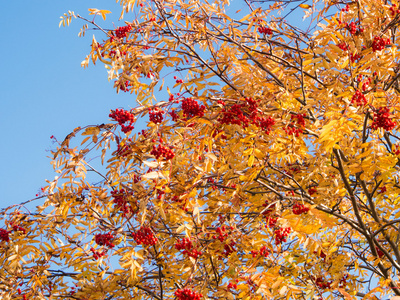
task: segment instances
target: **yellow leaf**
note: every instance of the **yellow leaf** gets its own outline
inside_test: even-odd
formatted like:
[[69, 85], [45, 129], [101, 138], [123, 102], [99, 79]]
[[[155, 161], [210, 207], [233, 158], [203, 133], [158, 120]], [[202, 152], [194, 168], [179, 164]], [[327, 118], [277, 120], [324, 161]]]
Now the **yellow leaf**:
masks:
[[94, 15], [101, 14], [104, 21], [105, 19], [106, 21], [106, 14], [108, 14], [112, 12], [107, 10], [103, 10], [88, 8], [90, 9], [88, 9], [90, 13], [88, 14], [90, 15]]
[[10, 255], [12, 256], [8, 257], [8, 261], [10, 261], [18, 257], [18, 255], [17, 254], [13, 254], [15, 255]]
[[311, 6], [307, 4], [301, 4], [298, 6], [304, 9], [309, 9]]
[[340, 69], [344, 69], [348, 64], [349, 63], [349, 59], [347, 57], [344, 62], [340, 65]]
[[248, 166], [251, 167], [253, 166], [255, 157], [253, 156], [255, 155], [251, 155], [249, 158], [248, 162]]
[[163, 208], [161, 206], [159, 210], [161, 215], [161, 217], [164, 219], [162, 220], [166, 220], [166, 216]]
[[257, 158], [260, 159], [264, 159], [265, 155], [262, 151], [258, 149], [254, 149], [254, 153]]
[[343, 295], [346, 300], [352, 300], [353, 298], [352, 296], [343, 289], [342, 288], [338, 288], [338, 291]]
[[185, 225], [182, 225], [177, 228], [176, 233], [178, 233], [178, 234], [182, 232], [183, 232], [184, 228], [185, 230]]

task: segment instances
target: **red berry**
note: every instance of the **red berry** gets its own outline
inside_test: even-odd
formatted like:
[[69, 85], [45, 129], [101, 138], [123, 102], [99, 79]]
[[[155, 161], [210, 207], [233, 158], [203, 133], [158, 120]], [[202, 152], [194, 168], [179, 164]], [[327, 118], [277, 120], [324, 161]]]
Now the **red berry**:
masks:
[[262, 27], [258, 27], [258, 31], [263, 34], [272, 35], [273, 33], [272, 29], [271, 29], [267, 27], [261, 26]]
[[139, 230], [132, 234], [133, 237], [137, 244], [150, 245], [154, 245], [156, 244], [158, 240], [155, 236], [151, 228], [147, 227], [141, 227]]
[[149, 111], [149, 117], [150, 121], [156, 124], [162, 123], [163, 119], [163, 117], [164, 111], [162, 111], [157, 108], [156, 108], [153, 110]]
[[391, 43], [390, 39], [384, 39], [383, 37], [375, 36], [372, 43], [372, 48], [373, 52], [380, 51], [384, 49], [386, 45], [390, 45]]
[[[124, 189], [119, 189], [121, 190], [115, 190], [111, 191], [111, 195], [112, 195], [114, 199], [113, 201], [116, 205], [116, 208], [123, 212], [124, 217], [128, 214], [132, 214], [136, 212], [136, 208], [133, 208], [128, 200], [128, 197], [133, 196], [133, 192], [129, 193]], [[134, 176], [134, 183], [137, 183], [139, 179], [139, 176], [135, 175]]]
[[389, 131], [395, 128], [396, 124], [396, 122], [392, 121], [391, 117], [390, 119], [389, 108], [387, 107], [382, 107], [380, 108], [374, 112], [374, 118], [371, 127], [373, 130], [377, 130], [378, 128], [382, 128], [388, 131]]
[[358, 89], [352, 97], [351, 103], [356, 105], [357, 106], [365, 106], [367, 103], [367, 101], [364, 95]]
[[116, 109], [115, 111], [111, 111], [110, 115], [108, 116], [118, 122], [121, 127], [121, 130], [125, 133], [132, 131], [134, 128], [133, 124], [136, 120], [134, 115], [131, 113], [127, 111], [120, 109]]
[[105, 234], [99, 234], [95, 235], [95, 241], [98, 245], [103, 246], [103, 245], [109, 247], [109, 248], [113, 248], [115, 245], [110, 242], [114, 239], [114, 237], [111, 233], [107, 233]]
[[9, 240], [9, 231], [8, 231], [4, 229], [0, 228], [0, 240], [2, 241], [9, 242], [10, 238]]
[[293, 213], [297, 215], [304, 214], [302, 213], [307, 213], [309, 210], [309, 208], [302, 204], [296, 203], [292, 208]]
[[186, 288], [184, 289], [179, 289], [174, 293], [177, 298], [177, 300], [202, 300], [200, 299], [204, 296], [201, 293], [197, 293], [190, 289]]

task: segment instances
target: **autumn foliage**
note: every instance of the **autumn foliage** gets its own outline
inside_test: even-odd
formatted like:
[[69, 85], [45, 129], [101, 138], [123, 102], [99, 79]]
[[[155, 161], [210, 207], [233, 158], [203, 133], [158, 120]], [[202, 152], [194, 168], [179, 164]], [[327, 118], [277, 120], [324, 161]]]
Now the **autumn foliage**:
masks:
[[381, 299], [400, 294], [400, 251], [399, 168], [400, 149], [399, 120], [399, 45], [397, 27], [400, 21], [399, 3], [376, 0], [296, 2], [230, 1], [120, 0], [122, 11], [119, 27], [107, 24], [105, 10], [90, 9], [89, 18], [68, 11], [59, 23], [67, 25], [75, 18], [84, 23], [80, 36], [92, 28], [97, 29], [89, 54], [82, 63], [85, 68], [90, 62], [106, 66], [109, 79], [118, 93], [132, 93], [132, 107], [118, 108], [110, 102], [111, 112], [104, 112], [105, 124], [77, 127], [62, 141], [54, 139], [53, 164], [57, 175], [36, 198], [37, 210], [27, 210], [28, 202], [1, 210], [0, 247], [0, 291], [2, 299], [166, 299], [189, 300], [212, 299]]

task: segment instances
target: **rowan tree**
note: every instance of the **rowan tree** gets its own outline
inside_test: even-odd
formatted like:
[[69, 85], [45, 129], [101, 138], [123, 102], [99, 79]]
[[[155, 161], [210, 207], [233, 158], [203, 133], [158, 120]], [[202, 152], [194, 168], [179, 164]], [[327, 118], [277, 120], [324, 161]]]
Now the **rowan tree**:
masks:
[[[398, 275], [400, 271], [399, 180], [400, 137], [398, 132], [399, 106], [399, 62], [398, 41], [399, 5], [396, 1], [358, 0], [353, 2], [317, 1], [235, 1], [233, 8], [227, 0], [211, 2], [195, 0], [120, 0], [122, 11], [119, 25], [107, 28], [106, 10], [90, 9], [88, 18], [68, 11], [60, 22], [67, 25], [75, 18], [85, 22], [80, 35], [92, 28], [97, 29], [89, 54], [82, 63], [85, 68], [90, 62], [104, 64], [117, 92], [132, 93], [133, 108], [113, 108], [108, 116], [112, 123], [79, 127], [57, 144], [52, 157], [57, 176], [43, 188], [42, 203], [30, 212], [24, 203], [1, 210], [3, 226], [0, 230], [0, 284], [3, 299], [314, 299], [377, 299], [400, 294]], [[306, 31], [297, 27], [299, 20], [290, 21], [296, 13], [304, 14], [310, 25]]]

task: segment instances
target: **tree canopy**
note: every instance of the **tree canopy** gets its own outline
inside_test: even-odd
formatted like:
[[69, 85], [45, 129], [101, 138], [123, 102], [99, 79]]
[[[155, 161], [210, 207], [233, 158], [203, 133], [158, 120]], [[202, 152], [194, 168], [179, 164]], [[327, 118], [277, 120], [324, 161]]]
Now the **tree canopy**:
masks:
[[91, 63], [104, 65], [117, 92], [132, 93], [132, 108], [113, 108], [103, 124], [77, 127], [62, 141], [53, 139], [57, 147], [51, 154], [57, 176], [51, 180], [34, 202], [41, 201], [35, 210], [28, 209], [28, 202], [2, 209], [0, 235], [0, 293], [3, 299], [170, 299], [185, 300], [218, 299], [375, 299], [400, 295], [400, 251], [399, 169], [400, 145], [397, 121], [400, 117], [398, 80], [400, 75], [397, 27], [400, 21], [399, 4], [395, 1], [368, 0], [344, 1], [252, 1], [150, 0], [146, 1], [118, 0], [122, 8], [119, 27], [108, 27], [109, 10], [93, 9], [85, 16], [70, 11], [61, 18], [60, 26], [79, 21], [84, 23], [80, 36], [95, 28], [90, 52], [82, 63], [85, 68]]

